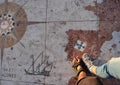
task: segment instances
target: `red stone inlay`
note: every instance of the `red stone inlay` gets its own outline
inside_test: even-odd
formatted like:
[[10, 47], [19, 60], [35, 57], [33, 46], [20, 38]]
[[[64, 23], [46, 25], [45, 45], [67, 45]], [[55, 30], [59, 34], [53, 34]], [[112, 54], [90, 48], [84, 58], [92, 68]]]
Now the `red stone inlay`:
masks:
[[[97, 15], [99, 18], [99, 30], [97, 31], [91, 31], [75, 30], [71, 30], [67, 31], [68, 36], [69, 36], [68, 40], [69, 40], [68, 44], [66, 48], [66, 52], [68, 53], [68, 59], [71, 60], [74, 56], [79, 55], [80, 59], [81, 57], [81, 55], [85, 52], [89, 53], [93, 58], [94, 58], [98, 57], [101, 51], [100, 50], [101, 47], [105, 41], [108, 41], [112, 39], [112, 32], [115, 31], [120, 31], [120, 0], [104, 0], [102, 1], [104, 2], [100, 3], [95, 2], [95, 6], [88, 6], [84, 8], [89, 11], [93, 11], [95, 15]], [[83, 52], [77, 51], [79, 50], [74, 49], [74, 46], [76, 42], [79, 39], [85, 41], [89, 44], [88, 45], [85, 51]], [[120, 85], [120, 80], [114, 79], [101, 79], [103, 83], [103, 85]], [[74, 85], [76, 84], [69, 83], [69, 85]], [[113, 47], [113, 48], [117, 46], [115, 45], [111, 46]], [[74, 80], [69, 80], [72, 82], [74, 82]], [[110, 52], [113, 49], [109, 49]], [[120, 41], [119, 42], [120, 44]]]

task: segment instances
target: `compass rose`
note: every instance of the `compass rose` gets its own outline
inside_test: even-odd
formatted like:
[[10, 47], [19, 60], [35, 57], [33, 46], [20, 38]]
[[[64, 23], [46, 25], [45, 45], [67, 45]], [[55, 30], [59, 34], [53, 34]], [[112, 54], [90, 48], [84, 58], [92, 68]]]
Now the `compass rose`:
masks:
[[12, 2], [8, 2], [8, 0], [5, 0], [4, 2], [0, 4], [0, 40], [1, 56], [1, 64], [2, 66], [2, 62], [4, 53], [4, 48], [7, 48], [12, 46], [19, 42], [23, 36], [25, 32], [28, 25], [36, 24], [41, 23], [46, 23], [44, 22], [39, 22], [31, 21], [27, 21], [28, 19], [27, 20], [27, 15], [24, 9], [23, 8], [24, 5], [26, 5], [29, 0], [28, 0], [22, 5], [20, 6], [19, 4]]

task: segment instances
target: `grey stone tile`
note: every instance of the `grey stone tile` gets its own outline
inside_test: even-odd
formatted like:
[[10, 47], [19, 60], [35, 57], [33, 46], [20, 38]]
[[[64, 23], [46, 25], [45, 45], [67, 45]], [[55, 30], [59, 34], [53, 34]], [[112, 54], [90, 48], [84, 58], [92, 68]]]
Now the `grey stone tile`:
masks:
[[24, 82], [16, 81], [6, 80], [2, 80], [1, 83], [1, 85], [45, 85], [41, 83], [38, 84], [29, 82]]
[[5, 0], [0, 0], [0, 3], [3, 3], [4, 1]]
[[88, 20], [98, 20], [97, 16], [92, 12], [87, 10], [85, 10], [85, 7], [89, 5], [95, 6], [94, 5], [96, 4], [93, 2], [97, 0], [48, 0], [48, 15], [47, 13], [48, 17], [47, 16], [49, 22], [50, 21], [73, 21]]
[[[110, 40], [105, 42], [102, 47], [101, 50], [102, 51], [100, 59], [107, 61], [111, 59], [113, 57], [119, 57], [120, 55], [120, 43], [119, 45], [120, 41], [120, 37], [118, 36], [120, 36], [120, 32], [113, 31], [115, 32], [112, 33], [112, 37], [114, 37]], [[105, 57], [102, 57], [103, 56]]]
[[96, 0], [98, 4], [99, 3], [102, 3], [104, 1], [102, 0]]

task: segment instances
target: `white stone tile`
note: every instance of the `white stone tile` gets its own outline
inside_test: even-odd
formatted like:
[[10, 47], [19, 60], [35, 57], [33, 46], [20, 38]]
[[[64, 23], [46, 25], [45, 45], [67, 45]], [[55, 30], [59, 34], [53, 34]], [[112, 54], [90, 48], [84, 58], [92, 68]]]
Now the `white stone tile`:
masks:
[[[37, 75], [36, 76], [32, 75], [26, 75], [25, 71], [24, 70], [29, 68], [31, 66], [32, 62], [32, 60], [30, 56], [33, 55], [35, 59], [36, 59], [41, 52], [44, 52], [45, 48], [45, 24], [39, 24], [35, 25], [29, 26], [28, 27], [24, 35], [20, 41], [20, 42], [18, 42], [15, 46], [14, 44], [12, 51], [11, 48], [6, 48], [4, 51], [3, 65], [2, 74], [3, 74], [5, 75], [1, 78], [6, 79], [20, 81], [24, 81], [33, 82], [38, 81], [36, 80], [41, 79], [41, 81], [42, 83], [44, 79], [43, 75], [42, 77]], [[5, 76], [9, 74], [11, 74], [15, 75], [15, 77], [7, 76]], [[9, 73], [8, 69], [12, 69], [11, 70]], [[7, 69], [7, 71], [5, 70], [3, 69]], [[20, 44], [21, 41], [22, 44]]]
[[47, 16], [49, 22], [50, 21], [73, 21], [88, 20], [98, 20], [97, 16], [94, 14], [94, 12], [86, 10], [85, 9], [86, 6], [90, 5], [94, 6], [95, 5], [94, 2], [95, 1], [97, 0], [48, 0], [48, 15], [47, 13], [48, 17]]
[[19, 4], [21, 6], [22, 5], [27, 1], [27, 2], [23, 7], [27, 15], [29, 21], [45, 21], [46, 17], [46, 0], [10, 0], [9, 1]]

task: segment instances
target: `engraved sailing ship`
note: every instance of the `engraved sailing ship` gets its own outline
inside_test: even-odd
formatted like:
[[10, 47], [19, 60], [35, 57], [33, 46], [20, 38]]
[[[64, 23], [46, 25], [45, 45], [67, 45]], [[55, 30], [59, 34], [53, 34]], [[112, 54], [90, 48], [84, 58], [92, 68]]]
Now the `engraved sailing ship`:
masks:
[[[39, 56], [38, 56], [35, 60], [33, 55], [30, 56], [31, 60], [32, 58], [32, 63], [28, 69], [27, 70], [25, 69], [26, 74], [31, 75], [37, 75], [50, 76], [50, 73], [52, 69], [53, 65], [53, 63], [48, 61], [49, 57], [50, 56], [43, 56], [43, 52], [41, 52]], [[36, 67], [35, 65], [36, 63], [39, 58], [40, 58], [41, 62], [37, 63]]]

